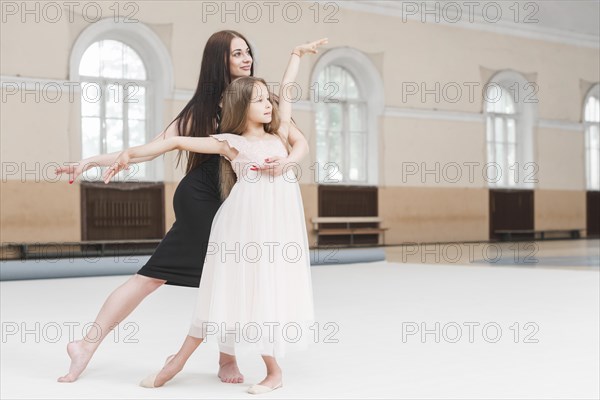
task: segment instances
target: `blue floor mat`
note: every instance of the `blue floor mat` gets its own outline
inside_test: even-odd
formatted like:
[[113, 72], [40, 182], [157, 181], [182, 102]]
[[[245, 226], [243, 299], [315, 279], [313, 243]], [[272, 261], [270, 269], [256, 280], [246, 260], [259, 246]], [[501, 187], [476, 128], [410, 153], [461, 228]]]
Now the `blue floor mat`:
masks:
[[510, 265], [533, 266], [577, 266], [600, 267], [600, 257], [596, 256], [565, 256], [543, 257], [535, 256], [535, 255], [527, 257], [515, 257], [512, 255], [503, 256], [497, 260], [493, 259], [487, 260], [483, 259], [473, 261], [472, 264], [489, 265]]

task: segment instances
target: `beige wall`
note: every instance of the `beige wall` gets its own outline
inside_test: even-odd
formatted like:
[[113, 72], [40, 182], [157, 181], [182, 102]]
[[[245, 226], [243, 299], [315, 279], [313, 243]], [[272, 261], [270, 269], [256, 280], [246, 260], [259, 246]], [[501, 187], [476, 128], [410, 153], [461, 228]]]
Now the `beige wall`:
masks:
[[586, 192], [582, 191], [550, 190], [536, 190], [534, 193], [534, 208], [535, 212], [534, 219], [534, 229], [542, 230], [547, 229], [586, 229]]
[[[488, 240], [489, 207], [489, 198], [487, 189], [416, 187], [379, 188], [379, 214], [385, 221], [384, 226], [390, 228], [386, 234], [386, 244], [396, 244], [410, 242], [443, 242]], [[46, 242], [77, 241], [81, 239], [80, 222], [80, 197], [79, 184], [70, 185], [64, 182], [31, 184], [14, 181], [0, 182], [1, 200], [0, 225], [2, 229], [2, 242]], [[577, 191], [536, 190], [534, 194], [535, 229], [585, 228], [585, 192]], [[317, 242], [312, 228], [311, 219], [318, 216], [317, 185], [301, 185], [307, 229], [311, 246]], [[172, 198], [177, 184], [166, 182], [165, 187], [165, 230], [169, 229], [174, 221]]]
[[[471, 122], [463, 122], [402, 118], [385, 118], [381, 135], [383, 144], [381, 185], [386, 186], [469, 188], [486, 187], [483, 175], [483, 167], [485, 163], [485, 138], [482, 132], [486, 128], [483, 124]], [[439, 170], [436, 174], [427, 172]]]
[[537, 136], [537, 162], [539, 169], [537, 174], [539, 182], [537, 186], [540, 189], [559, 190], [585, 191], [586, 186], [585, 171], [585, 141], [583, 132], [565, 131], [554, 129], [543, 129], [539, 128]]
[[[280, 80], [291, 46], [313, 38], [329, 36], [330, 47], [349, 46], [367, 54], [379, 72], [385, 88], [384, 101], [387, 111], [379, 117], [379, 210], [389, 228], [386, 242], [477, 240], [487, 240], [488, 218], [488, 193], [480, 169], [475, 168], [474, 180], [469, 182], [465, 162], [485, 164], [485, 123], [469, 117], [483, 112], [480, 91], [471, 101], [464, 82], [475, 82], [480, 89], [495, 71], [511, 69], [524, 73], [539, 85], [538, 118], [572, 125], [581, 121], [583, 96], [590, 82], [599, 82], [600, 58], [598, 49], [438, 24], [425, 24], [415, 21], [402, 22], [398, 17], [340, 9], [333, 24], [313, 23], [309, 7], [312, 3], [304, 4], [304, 18], [296, 24], [286, 23], [279, 15], [273, 24], [264, 19], [257, 23], [222, 24], [219, 17], [209, 17], [207, 22], [201, 22], [201, 3], [188, 1], [140, 1], [136, 18], [147, 25], [159, 36], [171, 55], [175, 90], [191, 91], [195, 89], [204, 44], [212, 32], [232, 27], [248, 36], [256, 50], [256, 74], [271, 82]], [[80, 159], [79, 104], [63, 95], [60, 102], [36, 101], [29, 94], [25, 101], [14, 95], [1, 103], [2, 215], [2, 241], [80, 240], [79, 187], [38, 173], [39, 179], [25, 172]], [[558, 124], [558, 128], [536, 128], [534, 132], [535, 160], [539, 167], [539, 181], [535, 191], [536, 227], [578, 227], [585, 222], [583, 144], [583, 134]], [[2, 24], [0, 70], [1, 75], [56, 80], [69, 80], [69, 56], [75, 39], [89, 24], [77, 15], [71, 24], [65, 17], [56, 23], [22, 22], [16, 17]], [[315, 162], [313, 116], [309, 108], [295, 111], [294, 116], [311, 145], [311, 154], [302, 164], [301, 184], [308, 229], [310, 218], [317, 216], [317, 188], [309, 168]], [[437, 101], [430, 95], [422, 102], [420, 95], [403, 98], [403, 83], [423, 84], [429, 88], [454, 82], [465, 89], [458, 102]], [[402, 168], [416, 162], [420, 169], [424, 161], [426, 169], [457, 162], [464, 177], [457, 182], [417, 174], [402, 178]], [[164, 159], [166, 229], [173, 223], [172, 194], [184, 171], [175, 168], [174, 153]], [[317, 56], [304, 59], [298, 80], [303, 87], [304, 99], [308, 100], [308, 86]], [[167, 97], [164, 102], [164, 122], [170, 121], [186, 102]], [[413, 109], [429, 112], [434, 118], [399, 117], [396, 110]], [[456, 112], [459, 120], [437, 117], [438, 110]], [[109, 2], [96, 2], [104, 7], [104, 15], [110, 15]], [[6, 166], [19, 166], [17, 173], [7, 174]]]
[[0, 213], [1, 239], [2, 243], [12, 242], [19, 243], [79, 241], [81, 237], [80, 198], [79, 185], [70, 185], [64, 182], [56, 182], [25, 183], [14, 180], [0, 183]]
[[407, 188], [392, 187], [379, 189], [379, 214], [385, 220], [384, 226], [389, 228], [386, 237], [386, 244], [396, 244], [410, 242], [443, 242], [488, 240], [489, 223], [488, 204], [488, 191], [484, 189], [451, 188]]
[[[580, 78], [594, 83], [599, 80], [598, 50], [594, 49], [490, 32], [459, 28], [444, 24], [421, 23], [411, 20], [403, 22], [399, 17], [368, 13], [341, 8], [336, 15], [337, 23], [314, 23], [309, 9], [311, 2], [304, 3], [303, 18], [297, 23], [289, 23], [277, 16], [272, 24], [265, 17], [258, 22], [220, 23], [220, 16], [208, 17], [207, 22], [201, 22], [202, 2], [178, 1], [138, 1], [139, 9], [135, 16], [139, 21], [151, 26], [170, 50], [173, 62], [176, 88], [195, 89], [204, 44], [212, 32], [223, 29], [235, 29], [246, 34], [257, 48], [257, 74], [271, 81], [278, 81], [285, 66], [290, 47], [314, 37], [329, 36], [331, 46], [350, 46], [370, 54], [380, 70], [387, 87], [385, 104], [391, 106], [405, 106], [430, 109], [435, 108], [475, 112], [481, 111], [481, 101], [469, 102], [466, 97], [457, 103], [436, 104], [431, 96], [424, 104], [415, 95], [403, 102], [400, 88], [403, 82], [445, 83], [450, 82], [481, 82], [481, 67], [494, 70], [509, 68], [526, 73], [536, 73], [538, 77], [541, 117], [575, 121], [581, 119], [581, 101], [570, 101], [581, 97]], [[88, 24], [77, 14], [72, 24], [65, 17], [56, 23], [32, 22], [23, 23], [17, 18], [10, 18], [3, 25], [1, 74], [62, 79], [67, 78], [69, 53], [74, 40]], [[307, 84], [315, 57], [303, 64], [298, 82]], [[103, 15], [112, 16], [111, 3], [97, 2], [104, 7]]]

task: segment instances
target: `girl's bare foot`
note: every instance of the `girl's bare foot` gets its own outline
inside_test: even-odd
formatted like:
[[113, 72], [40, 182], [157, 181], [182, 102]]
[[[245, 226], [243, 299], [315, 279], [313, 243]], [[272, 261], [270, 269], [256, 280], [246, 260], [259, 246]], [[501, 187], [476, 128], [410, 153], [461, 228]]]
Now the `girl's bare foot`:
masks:
[[266, 378], [257, 385], [263, 386], [266, 386], [272, 388], [274, 388], [281, 385], [282, 381], [282, 374], [281, 370], [273, 372], [267, 374]]
[[247, 392], [251, 394], [264, 394], [272, 391], [282, 387], [282, 374], [280, 369], [275, 371], [268, 372], [267, 377], [262, 381], [258, 384], [252, 386], [248, 388]]
[[234, 360], [226, 362], [220, 364], [218, 375], [222, 382], [227, 383], [244, 383], [244, 378], [239, 369], [236, 360]]
[[69, 382], [73, 382], [78, 379], [78, 378], [87, 366], [93, 354], [93, 350], [86, 349], [82, 340], [68, 343], [67, 348], [68, 355], [71, 359], [71, 362], [68, 374], [58, 378], [58, 382], [66, 383]]
[[145, 378], [140, 384], [141, 386], [149, 388], [155, 388], [163, 386], [167, 382], [174, 378], [184, 367], [185, 363], [181, 358], [177, 358], [176, 355], [170, 355], [167, 359], [165, 364], [161, 370], [156, 374], [151, 375]]

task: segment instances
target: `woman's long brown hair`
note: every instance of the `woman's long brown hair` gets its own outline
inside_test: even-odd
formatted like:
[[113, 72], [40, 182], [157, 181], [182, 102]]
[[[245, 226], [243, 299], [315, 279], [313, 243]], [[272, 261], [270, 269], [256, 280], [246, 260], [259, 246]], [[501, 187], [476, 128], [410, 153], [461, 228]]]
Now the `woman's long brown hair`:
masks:
[[[222, 93], [231, 82], [229, 65], [231, 42], [234, 38], [239, 38], [245, 41], [250, 49], [250, 53], [253, 58], [252, 51], [249, 43], [243, 35], [235, 31], [229, 30], [224, 30], [215, 33], [209, 38], [204, 49], [200, 73], [196, 90], [192, 98], [177, 116], [169, 125], [176, 122], [179, 134], [183, 136], [206, 137], [217, 132], [218, 126], [217, 115]], [[187, 174], [208, 159], [211, 155], [186, 152], [187, 163], [186, 168]], [[180, 151], [177, 158], [177, 166], [181, 160], [182, 152]], [[254, 63], [252, 63], [250, 74], [254, 75]]]

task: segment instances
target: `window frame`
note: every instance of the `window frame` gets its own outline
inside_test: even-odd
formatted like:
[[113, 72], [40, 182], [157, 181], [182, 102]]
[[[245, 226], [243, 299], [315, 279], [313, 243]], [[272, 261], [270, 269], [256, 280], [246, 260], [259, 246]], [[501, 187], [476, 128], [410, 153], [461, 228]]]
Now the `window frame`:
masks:
[[[104, 40], [113, 40], [121, 42], [133, 49], [140, 57], [146, 69], [146, 97], [148, 101], [146, 105], [146, 132], [145, 143], [149, 142], [164, 129], [163, 113], [165, 109], [164, 100], [173, 97], [173, 67], [171, 63], [171, 57], [161, 38], [148, 26], [140, 22], [133, 24], [124, 22], [123, 19], [116, 21], [112, 18], [106, 18], [92, 24], [82, 31], [75, 42], [71, 51], [69, 65], [69, 81], [81, 84], [84, 79], [88, 82], [90, 77], [79, 76], [79, 66], [84, 53], [93, 43]], [[146, 177], [143, 181], [164, 181], [164, 167], [162, 157], [158, 157], [154, 160], [146, 163]], [[81, 119], [80, 86], [76, 86], [77, 90], [78, 120], [76, 125], [77, 138], [72, 138], [77, 145], [74, 158], [81, 158], [83, 149], [82, 142]], [[119, 80], [112, 78], [106, 78], [111, 81]], [[124, 79], [129, 82], [135, 80], [129, 79]]]
[[[515, 165], [500, 165], [500, 171], [503, 175], [502, 179], [497, 182], [487, 180], [487, 187], [491, 189], [535, 189], [539, 182], [537, 173], [539, 169], [534, 157], [534, 144], [535, 128], [537, 124], [537, 107], [538, 101], [537, 97], [525, 91], [531, 83], [521, 74], [512, 70], [504, 70], [494, 74], [486, 84], [486, 88], [490, 85], [498, 86], [511, 95], [514, 107], [514, 114], [507, 114], [488, 111], [489, 102], [484, 96], [482, 105], [485, 124], [485, 153], [486, 164], [492, 162], [487, 158], [490, 151], [496, 154], [496, 149], [489, 150], [488, 132], [489, 128], [488, 122], [500, 114], [506, 124], [506, 115], [512, 115], [515, 119]], [[524, 98], [514, 97], [512, 89], [516, 86], [517, 93]], [[505, 184], [504, 176], [512, 183]], [[530, 100], [526, 103], [525, 99]]]
[[[364, 179], [350, 179], [350, 173], [353, 163], [351, 158], [352, 144], [352, 139], [351, 135], [356, 133], [364, 135], [366, 142], [368, 138], [368, 109], [366, 100], [360, 100], [361, 94], [356, 77], [348, 70], [341, 65], [331, 64], [322, 70], [320, 74], [325, 74], [328, 68], [335, 67], [339, 68], [352, 79], [356, 85], [359, 92], [359, 98], [349, 98], [345, 96], [332, 96], [328, 102], [323, 102], [326, 118], [325, 125], [329, 127], [330, 104], [340, 104], [342, 117], [340, 130], [342, 143], [342, 152], [341, 159], [338, 166], [343, 178], [339, 181], [335, 181], [336, 184], [357, 185], [364, 185], [368, 183], [368, 164], [366, 159], [369, 155], [365, 153], [365, 159], [358, 163], [367, 165], [367, 170], [364, 175]], [[363, 129], [359, 131], [350, 131], [350, 112], [351, 104], [361, 108], [364, 114], [361, 123]], [[324, 138], [327, 154], [326, 163], [332, 162], [330, 154], [330, 129], [324, 128]], [[323, 174], [319, 174], [319, 184], [330, 184], [329, 179], [329, 170], [327, 167]], [[348, 93], [344, 88], [340, 88], [342, 93]], [[317, 160], [319, 160], [319, 151], [317, 148]], [[317, 128], [317, 136], [322, 131]]]
[[590, 121], [585, 118], [589, 100], [595, 98], [600, 103], [600, 84], [597, 83], [591, 87], [586, 94], [583, 104], [582, 117], [582, 122], [584, 130], [584, 150], [585, 154], [584, 158], [585, 166], [585, 173], [586, 191], [600, 191], [600, 178], [598, 178], [599, 182], [595, 186], [591, 181], [590, 170], [591, 172], [590, 157], [591, 150], [590, 143], [591, 128], [596, 127], [600, 136], [600, 121]]
[[[381, 138], [379, 130], [380, 124], [379, 117], [383, 115], [384, 109], [384, 88], [380, 73], [368, 56], [359, 50], [348, 47], [339, 47], [328, 50], [320, 56], [315, 65], [311, 74], [310, 87], [310, 94], [311, 108], [316, 142], [316, 125], [317, 103], [321, 101], [318, 78], [321, 72], [331, 65], [341, 66], [354, 77], [358, 90], [361, 95], [366, 106], [366, 140], [367, 146], [365, 163], [367, 170], [365, 182], [357, 181], [349, 181], [353, 185], [375, 186], [379, 185], [379, 171], [380, 165], [379, 154]], [[318, 162], [316, 152], [311, 153], [313, 163], [316, 183], [330, 185], [347, 185], [348, 181], [338, 182], [322, 181], [323, 176], [326, 176], [327, 172]]]

